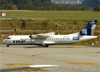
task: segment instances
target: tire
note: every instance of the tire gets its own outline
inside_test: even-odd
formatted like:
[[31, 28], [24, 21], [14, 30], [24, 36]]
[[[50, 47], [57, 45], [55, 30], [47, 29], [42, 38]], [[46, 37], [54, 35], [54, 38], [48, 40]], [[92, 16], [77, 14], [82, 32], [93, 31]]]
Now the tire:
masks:
[[45, 45], [45, 47], [48, 47], [48, 45]]
[[9, 45], [6, 46], [9, 47]]
[[48, 47], [50, 45], [45, 45], [44, 43], [43, 47]]

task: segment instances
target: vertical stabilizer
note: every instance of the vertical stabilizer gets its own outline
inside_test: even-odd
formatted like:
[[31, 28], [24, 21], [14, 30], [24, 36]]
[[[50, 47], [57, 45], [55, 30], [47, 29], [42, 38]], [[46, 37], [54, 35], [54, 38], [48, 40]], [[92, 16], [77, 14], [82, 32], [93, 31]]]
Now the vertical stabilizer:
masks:
[[93, 20], [89, 21], [86, 27], [80, 31], [80, 35], [82, 36], [86, 35], [87, 36], [93, 36], [94, 32], [96, 26], [97, 20]]

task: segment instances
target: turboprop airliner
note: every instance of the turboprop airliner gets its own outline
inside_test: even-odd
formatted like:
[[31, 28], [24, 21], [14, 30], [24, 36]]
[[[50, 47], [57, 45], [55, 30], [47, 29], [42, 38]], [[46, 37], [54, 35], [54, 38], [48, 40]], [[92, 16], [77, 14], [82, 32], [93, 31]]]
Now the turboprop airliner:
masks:
[[3, 39], [3, 43], [7, 44], [7, 47], [9, 47], [9, 45], [39, 45], [44, 47], [48, 47], [49, 45], [62, 44], [69, 44], [83, 41], [97, 38], [97, 36], [93, 36], [94, 31], [96, 26], [97, 20], [92, 20], [88, 22], [87, 26], [80, 31], [76, 33], [63, 35], [55, 35], [55, 32], [45, 33], [33, 35], [17, 35], [7, 36], [9, 37], [4, 40]]

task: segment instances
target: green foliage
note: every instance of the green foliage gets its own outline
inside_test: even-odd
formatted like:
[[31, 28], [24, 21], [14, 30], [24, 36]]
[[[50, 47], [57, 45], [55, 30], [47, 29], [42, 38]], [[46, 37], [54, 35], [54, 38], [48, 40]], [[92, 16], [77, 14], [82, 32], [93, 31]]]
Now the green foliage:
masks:
[[[100, 26], [99, 13], [100, 12], [90, 11], [55, 11], [57, 12], [53, 11], [41, 11], [25, 10], [5, 10], [3, 11], [7, 13], [7, 16], [3, 17], [1, 17], [1, 19], [4, 18], [6, 20], [8, 19], [6, 18], [10, 18], [12, 20], [10, 21], [0, 21], [0, 28], [4, 30], [11, 29], [17, 29], [15, 28], [19, 29], [32, 30], [72, 30], [70, 29], [75, 30], [79, 30], [77, 29], [81, 30], [82, 27], [86, 26], [87, 22], [90, 20], [94, 19], [98, 20], [97, 25], [99, 31]], [[19, 19], [25, 20], [29, 20], [30, 21], [24, 21], [26, 22], [19, 21]], [[30, 19], [34, 20], [31, 22], [29, 19]]]
[[83, 11], [89, 11], [89, 7], [85, 5], [85, 6], [80, 7], [80, 10]]
[[92, 10], [96, 11], [100, 11], [100, 5], [93, 8], [95, 9]]
[[74, 22], [75, 25], [78, 23], [76, 19]]
[[17, 10], [18, 9], [16, 5], [12, 5], [12, 9], [11, 7], [12, 10]]
[[26, 19], [41, 20], [54, 20], [55, 19], [60, 20], [58, 19], [62, 20], [63, 19], [68, 20], [72, 19], [73, 20], [87, 20], [87, 21], [92, 19], [96, 19], [99, 20], [99, 12], [89, 11], [83, 11], [85, 12], [81, 11], [55, 11], [57, 12], [53, 11], [38, 11], [28, 10], [30, 11], [26, 10], [9, 10], [5, 11], [7, 10], [1, 10], [7, 13], [8, 14], [4, 17], [0, 17], [2, 18], [6, 18], [17, 19]]
[[0, 5], [1, 3], [0, 9], [3, 10], [18, 10], [16, 9], [21, 10], [66, 10], [75, 11], [80, 10], [78, 6], [67, 5], [57, 4], [54, 3], [50, 1], [52, 0], [0, 0]]
[[21, 28], [25, 28], [26, 26], [26, 24], [24, 20], [21, 27]]
[[93, 8], [98, 5], [100, 4], [100, 0], [84, 0], [83, 4], [81, 5], [86, 5], [92, 8]]
[[16, 5], [12, 2], [14, 1], [8, 0], [0, 0], [0, 5], [1, 3], [0, 8], [1, 9], [10, 10], [14, 9], [15, 11], [17, 9]]

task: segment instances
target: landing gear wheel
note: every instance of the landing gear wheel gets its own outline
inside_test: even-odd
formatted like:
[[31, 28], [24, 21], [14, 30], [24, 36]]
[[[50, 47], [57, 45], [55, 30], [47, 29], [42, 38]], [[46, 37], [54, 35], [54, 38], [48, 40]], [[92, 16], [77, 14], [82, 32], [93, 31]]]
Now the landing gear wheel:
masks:
[[48, 45], [45, 45], [45, 47], [48, 47]]
[[50, 45], [45, 45], [44, 43], [43, 47], [48, 47]]
[[9, 45], [6, 46], [9, 47]]

